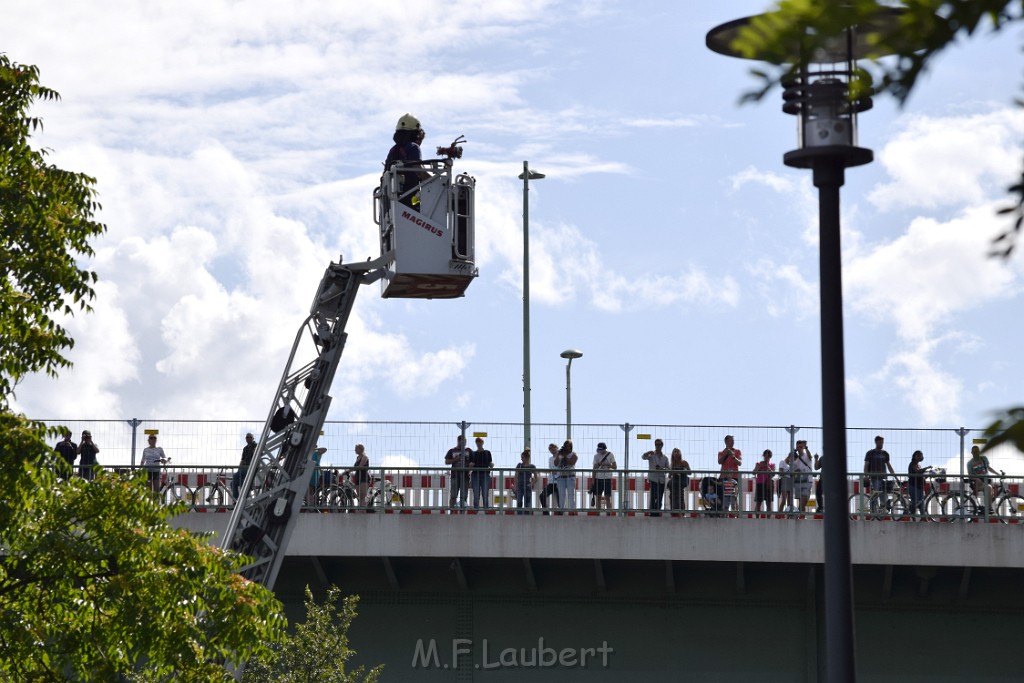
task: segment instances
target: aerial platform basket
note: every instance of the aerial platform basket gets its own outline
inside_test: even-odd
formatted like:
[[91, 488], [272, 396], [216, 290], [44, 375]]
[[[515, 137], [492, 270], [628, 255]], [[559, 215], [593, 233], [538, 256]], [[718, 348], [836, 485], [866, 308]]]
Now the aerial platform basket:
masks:
[[415, 298], [436, 299], [461, 297], [478, 272], [475, 262], [474, 192], [475, 179], [465, 174], [452, 177], [452, 159], [435, 159], [394, 165], [383, 173], [380, 186], [374, 191], [374, 218], [380, 232], [381, 255], [388, 258], [382, 282], [382, 298]]

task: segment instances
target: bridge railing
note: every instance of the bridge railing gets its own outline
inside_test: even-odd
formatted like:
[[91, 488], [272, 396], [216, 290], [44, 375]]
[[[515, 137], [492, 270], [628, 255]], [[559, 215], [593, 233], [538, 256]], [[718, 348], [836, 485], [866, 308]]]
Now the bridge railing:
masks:
[[[653, 475], [649, 470], [616, 470], [609, 472], [577, 468], [571, 471], [536, 468], [524, 477], [514, 467], [479, 470], [445, 467], [371, 467], [362, 472], [336, 467], [320, 467], [313, 472], [303, 508], [310, 512], [376, 512], [406, 514], [441, 514], [445, 513], [699, 517], [821, 519], [825, 507], [820, 488], [820, 472], [760, 477], [748, 471], [724, 478], [719, 470], [662, 471]], [[846, 499], [839, 504], [854, 519], [896, 521], [964, 521], [991, 520], [1016, 523], [1024, 519], [1024, 478], [988, 476], [980, 487], [959, 478], [923, 476], [919, 495], [906, 478], [853, 473], [848, 476]], [[165, 503], [183, 502], [200, 512], [228, 511], [234, 504], [233, 467], [166, 466], [147, 479], [155, 496]], [[113, 468], [127, 477], [137, 474], [141, 468]]]

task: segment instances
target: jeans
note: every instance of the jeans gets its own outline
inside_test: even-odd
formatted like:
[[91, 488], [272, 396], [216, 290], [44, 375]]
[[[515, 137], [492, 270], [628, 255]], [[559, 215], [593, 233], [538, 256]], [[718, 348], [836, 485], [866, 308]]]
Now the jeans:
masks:
[[665, 489], [665, 483], [651, 480], [650, 481], [649, 509], [653, 511], [662, 509], [662, 502]]
[[517, 514], [529, 514], [528, 509], [532, 507], [532, 488], [525, 486], [527, 487], [517, 488], [515, 492], [517, 512]]
[[474, 506], [479, 509], [489, 507], [487, 497], [488, 497], [490, 481], [490, 473], [488, 469], [483, 471], [474, 471], [469, 474], [471, 478], [470, 483], [473, 494]]
[[912, 514], [918, 514], [923, 515], [925, 514], [923, 502], [924, 498], [924, 492], [923, 488], [916, 488], [912, 486], [907, 488], [910, 506], [909, 512]]
[[576, 481], [575, 477], [564, 477], [555, 479], [556, 489], [555, 493], [557, 502], [556, 507], [564, 509], [576, 509], [575, 491], [576, 489]]
[[239, 489], [241, 484], [246, 478], [248, 471], [248, 467], [244, 468], [239, 468], [233, 475], [231, 481], [231, 490], [233, 499], [237, 501], [239, 494]]
[[[551, 507], [558, 507], [557, 501], [558, 501], [557, 487], [553, 479], [541, 490], [538, 497], [539, 497], [540, 506], [546, 509], [549, 507], [549, 499], [554, 497]], [[550, 514], [545, 510], [542, 514], [545, 515]]]
[[451, 474], [450, 491], [449, 504], [453, 509], [456, 505], [456, 497], [459, 502], [459, 507], [465, 508], [469, 489], [469, 473], [464, 470], [453, 470]]

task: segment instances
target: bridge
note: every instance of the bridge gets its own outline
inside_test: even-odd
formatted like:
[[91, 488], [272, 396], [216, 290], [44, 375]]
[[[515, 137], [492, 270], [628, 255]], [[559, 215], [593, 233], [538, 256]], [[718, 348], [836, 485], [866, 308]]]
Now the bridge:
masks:
[[[361, 596], [359, 615], [350, 633], [358, 664], [386, 663], [384, 681], [612, 681], [635, 675], [660, 675], [672, 680], [822, 681], [825, 659], [822, 579], [823, 527], [821, 514], [753, 513], [745, 495], [736, 512], [712, 514], [691, 510], [654, 517], [637, 508], [643, 497], [642, 478], [638, 492], [611, 514], [581, 508], [554, 515], [520, 515], [508, 508], [448, 513], [436, 499], [443, 491], [429, 485], [422, 497], [406, 489], [407, 505], [378, 507], [376, 513], [312, 507], [301, 516], [276, 588], [292, 619], [302, 618], [302, 593], [307, 584], [318, 594], [332, 583]], [[1002, 666], [998, 657], [981, 668], [968, 643], [984, 643], [982, 653], [1014, 653], [1024, 598], [1024, 524], [978, 516], [929, 522], [842, 510], [850, 515], [858, 662], [861, 680], [960, 680], [968, 676], [1006, 680], [1019, 665]], [[192, 530], [219, 532], [228, 521], [225, 510], [204, 506], [177, 519]]]

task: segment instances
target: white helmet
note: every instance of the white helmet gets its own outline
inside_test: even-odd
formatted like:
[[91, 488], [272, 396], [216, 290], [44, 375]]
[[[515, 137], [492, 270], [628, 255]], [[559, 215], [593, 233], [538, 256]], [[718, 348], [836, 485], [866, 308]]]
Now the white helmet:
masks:
[[396, 131], [413, 130], [421, 130], [420, 122], [417, 118], [407, 113], [398, 120], [396, 127]]

